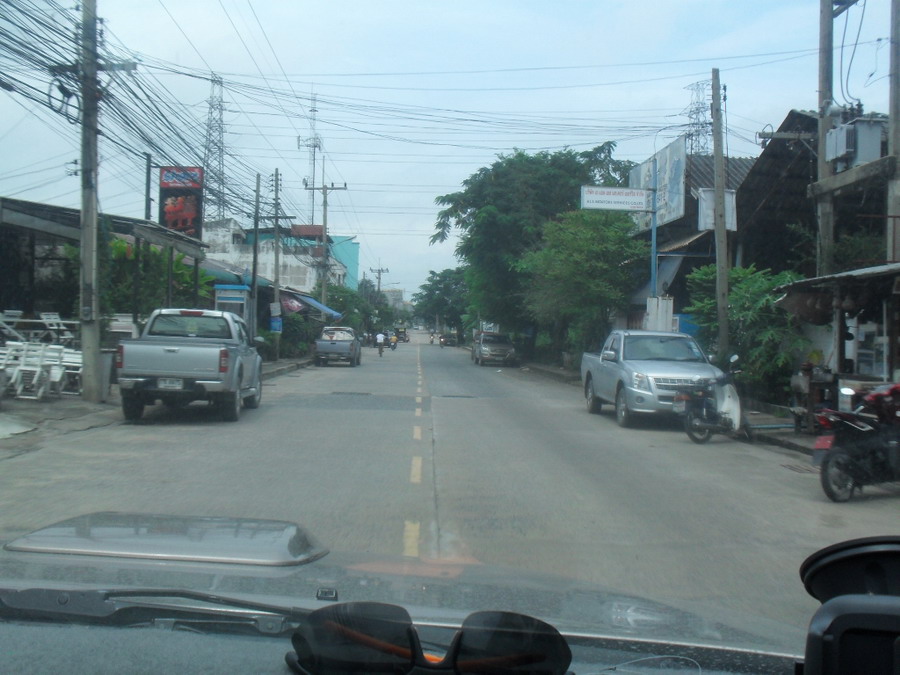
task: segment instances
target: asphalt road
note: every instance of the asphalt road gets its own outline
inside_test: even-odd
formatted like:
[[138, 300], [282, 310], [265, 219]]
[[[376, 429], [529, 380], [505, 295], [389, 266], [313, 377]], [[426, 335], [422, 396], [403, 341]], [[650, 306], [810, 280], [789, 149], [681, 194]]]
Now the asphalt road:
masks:
[[620, 430], [609, 411], [596, 417], [585, 412], [579, 389], [517, 368], [475, 367], [466, 350], [429, 345], [425, 334], [415, 334], [412, 341], [379, 358], [375, 349], [365, 349], [361, 367], [335, 366], [305, 369], [267, 381], [260, 409], [244, 411], [239, 423], [222, 423], [211, 408], [195, 405], [179, 411], [151, 407], [139, 424], [125, 424], [118, 415], [106, 425], [44, 438], [0, 463], [0, 541], [78, 513], [107, 510], [286, 519], [302, 523], [331, 549], [505, 565], [589, 581], [622, 593], [648, 597], [734, 624], [735, 616], [759, 616], [759, 630], [777, 632], [784, 623], [800, 638], [817, 603], [805, 594], [796, 571], [805, 557], [823, 546], [855, 537], [897, 533], [898, 491], [872, 489], [849, 504], [832, 504], [824, 497], [806, 456], [770, 446], [749, 445], [721, 438], [696, 446], [672, 423], [652, 421]]

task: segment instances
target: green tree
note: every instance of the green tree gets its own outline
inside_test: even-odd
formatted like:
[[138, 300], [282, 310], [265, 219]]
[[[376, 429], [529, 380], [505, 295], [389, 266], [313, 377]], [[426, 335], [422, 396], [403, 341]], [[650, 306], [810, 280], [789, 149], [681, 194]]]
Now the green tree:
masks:
[[329, 284], [328, 293], [328, 306], [343, 314], [339, 321], [341, 325], [353, 327], [357, 332], [365, 332], [365, 317], [371, 310], [370, 305], [358, 292], [344, 286], [337, 286]]
[[526, 277], [517, 265], [524, 254], [539, 247], [542, 240], [544, 223], [563, 213], [579, 208], [580, 186], [601, 181], [605, 184], [624, 184], [631, 163], [614, 161], [611, 156], [616, 144], [609, 142], [583, 154], [570, 150], [530, 154], [520, 151], [500, 157], [489, 167], [482, 168], [463, 182], [463, 191], [437, 197], [436, 202], [446, 208], [439, 213], [431, 243], [445, 242], [455, 228], [461, 232], [456, 254], [468, 266], [467, 279], [471, 304], [483, 316], [511, 327], [523, 326], [528, 317], [525, 307]]
[[[133, 244], [123, 240], [100, 236], [99, 272], [101, 291], [101, 312], [107, 316], [118, 313], [131, 313], [134, 305], [134, 268], [137, 263]], [[141, 279], [139, 287], [138, 306], [139, 314], [145, 317], [158, 308], [165, 306], [168, 276], [167, 251], [151, 246], [143, 246], [140, 253]], [[184, 254], [176, 254], [173, 261], [172, 284], [172, 305], [178, 307], [188, 307], [194, 305], [194, 267], [184, 264]], [[69, 300], [73, 314], [77, 303], [78, 278], [80, 267], [80, 254], [78, 248], [66, 245], [65, 253], [70, 262], [64, 266], [65, 287], [74, 289]], [[198, 278], [198, 294], [201, 306], [210, 306], [215, 278], [200, 270]]]
[[430, 271], [428, 279], [412, 297], [416, 315], [424, 318], [429, 326], [438, 316], [443, 323], [456, 328], [458, 334], [464, 327], [464, 317], [467, 313], [468, 303], [468, 287], [466, 281], [466, 270], [462, 266], [454, 269], [446, 269], [440, 272]]
[[[803, 278], [789, 270], [777, 274], [751, 267], [731, 268], [729, 275], [728, 318], [730, 331], [729, 342], [733, 352], [739, 355], [742, 374], [741, 381], [755, 397], [783, 400], [797, 356], [807, 348], [808, 342], [802, 335], [797, 322], [790, 314], [774, 305], [777, 295], [774, 288]], [[715, 295], [716, 277], [716, 265], [708, 265], [697, 269], [687, 277], [691, 303], [684, 312], [691, 313], [700, 330], [698, 338], [707, 351], [714, 351], [718, 330], [717, 312]]]
[[554, 353], [564, 349], [582, 351], [610, 330], [612, 313], [627, 308], [629, 292], [645, 279], [649, 248], [646, 242], [632, 237], [634, 226], [631, 220], [621, 212], [605, 211], [572, 211], [544, 225], [543, 247], [523, 255], [518, 267], [529, 279], [525, 296], [530, 313], [539, 323], [551, 327]]

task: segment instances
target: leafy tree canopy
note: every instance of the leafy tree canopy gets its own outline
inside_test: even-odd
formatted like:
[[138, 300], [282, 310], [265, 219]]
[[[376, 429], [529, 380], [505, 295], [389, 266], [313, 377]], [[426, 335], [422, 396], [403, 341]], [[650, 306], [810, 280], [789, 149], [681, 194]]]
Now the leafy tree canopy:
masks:
[[516, 265], [524, 254], [539, 247], [542, 240], [544, 223], [579, 207], [580, 187], [587, 184], [622, 185], [633, 163], [614, 160], [611, 156], [616, 144], [609, 142], [588, 151], [579, 153], [571, 150], [530, 154], [520, 151], [501, 156], [489, 167], [482, 168], [463, 182], [463, 190], [436, 198], [436, 202], [445, 207], [439, 214], [431, 243], [445, 242], [455, 228], [462, 234], [455, 253], [468, 265], [467, 277], [472, 304], [485, 316], [510, 326], [521, 324], [525, 317], [524, 302], [525, 278]]
[[629, 292], [645, 278], [649, 248], [646, 242], [632, 237], [633, 223], [627, 216], [615, 211], [574, 211], [544, 225], [544, 246], [524, 255], [517, 267], [532, 280], [525, 292], [528, 310], [539, 323], [556, 326], [559, 333], [570, 332], [570, 348], [584, 348], [609, 331], [612, 313], [627, 308]]
[[430, 271], [428, 279], [412, 297], [416, 315], [425, 318], [429, 323], [436, 317], [447, 324], [459, 328], [463, 325], [463, 316], [466, 312], [468, 305], [468, 287], [466, 281], [465, 267], [458, 267], [454, 269], [446, 269], [440, 272]]

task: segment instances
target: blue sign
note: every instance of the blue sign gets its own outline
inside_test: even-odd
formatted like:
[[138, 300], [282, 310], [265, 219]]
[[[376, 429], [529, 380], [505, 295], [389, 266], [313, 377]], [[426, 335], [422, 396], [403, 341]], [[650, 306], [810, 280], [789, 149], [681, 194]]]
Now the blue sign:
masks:
[[270, 317], [270, 329], [272, 332], [281, 333], [283, 328], [283, 321], [282, 317]]

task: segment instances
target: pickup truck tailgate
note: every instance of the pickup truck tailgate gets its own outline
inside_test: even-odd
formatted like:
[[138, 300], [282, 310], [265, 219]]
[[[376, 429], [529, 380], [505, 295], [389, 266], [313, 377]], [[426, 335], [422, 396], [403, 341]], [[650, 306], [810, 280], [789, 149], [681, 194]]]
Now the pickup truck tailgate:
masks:
[[120, 376], [190, 377], [207, 380], [217, 380], [222, 378], [219, 371], [220, 353], [224, 348], [222, 344], [213, 342], [205, 344], [174, 344], [170, 342], [155, 344], [151, 341], [134, 342], [122, 341], [123, 359]]

